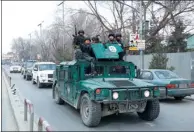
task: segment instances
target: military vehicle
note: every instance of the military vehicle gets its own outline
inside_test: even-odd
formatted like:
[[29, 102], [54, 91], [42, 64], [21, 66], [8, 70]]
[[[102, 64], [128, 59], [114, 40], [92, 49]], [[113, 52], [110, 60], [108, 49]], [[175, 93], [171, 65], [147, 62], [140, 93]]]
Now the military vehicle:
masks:
[[38, 62], [35, 60], [26, 60], [28, 61], [24, 62], [22, 69], [22, 74], [24, 79], [29, 80], [33, 79], [32, 78], [32, 69], [35, 62]]
[[98, 126], [100, 122], [102, 117], [114, 114], [133, 112], [137, 112], [139, 117], [144, 120], [151, 121], [155, 119], [159, 116], [160, 108], [159, 102], [158, 98], [160, 95], [159, 87], [152, 84], [147, 83], [135, 78], [136, 76], [136, 70], [135, 65], [131, 62], [127, 62], [119, 59], [119, 52], [123, 50], [118, 46], [109, 44], [107, 47], [100, 43], [97, 44], [91, 44], [92, 49], [95, 55], [95, 61], [92, 62], [93, 64], [85, 59], [80, 59], [72, 61], [66, 62], [61, 62], [56, 68], [54, 72], [53, 84], [52, 88], [53, 98], [57, 104], [62, 104], [66, 103], [71, 105], [76, 109], [80, 110], [81, 119], [86, 126], [91, 127]]

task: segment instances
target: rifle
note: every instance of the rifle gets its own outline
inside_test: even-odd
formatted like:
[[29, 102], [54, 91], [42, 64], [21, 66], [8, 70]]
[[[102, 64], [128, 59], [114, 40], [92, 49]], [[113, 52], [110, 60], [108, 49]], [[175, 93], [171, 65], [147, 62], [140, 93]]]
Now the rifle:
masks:
[[77, 37], [77, 29], [75, 24], [74, 28], [75, 26], [75, 35], [74, 33], [73, 37]]

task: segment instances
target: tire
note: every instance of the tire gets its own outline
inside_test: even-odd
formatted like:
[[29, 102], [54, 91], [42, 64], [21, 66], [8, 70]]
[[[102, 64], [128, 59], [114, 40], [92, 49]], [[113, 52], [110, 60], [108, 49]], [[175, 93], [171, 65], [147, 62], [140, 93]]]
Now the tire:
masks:
[[23, 75], [23, 79], [26, 79], [26, 75]]
[[32, 84], [35, 84], [35, 82], [33, 78], [32, 79]]
[[177, 100], [181, 101], [185, 98], [183, 97], [174, 97], [176, 101]]
[[26, 81], [30, 80], [29, 79], [29, 76], [27, 74], [26, 76]]
[[38, 77], [37, 80], [37, 84], [38, 88], [42, 88], [42, 84], [40, 83]]
[[84, 124], [89, 127], [94, 127], [98, 125], [100, 123], [101, 119], [101, 104], [91, 101], [87, 93], [85, 94], [81, 97], [80, 112], [81, 118]]
[[140, 113], [141, 112], [137, 112], [138, 116], [142, 119], [148, 121], [152, 121], [156, 119], [159, 115], [160, 111], [160, 107], [159, 100], [151, 100], [146, 102], [148, 103], [147, 104], [145, 109], [144, 112]]
[[58, 89], [55, 84], [55, 87], [53, 91], [55, 94], [55, 102], [60, 105], [64, 104], [64, 100], [61, 99], [58, 92]]

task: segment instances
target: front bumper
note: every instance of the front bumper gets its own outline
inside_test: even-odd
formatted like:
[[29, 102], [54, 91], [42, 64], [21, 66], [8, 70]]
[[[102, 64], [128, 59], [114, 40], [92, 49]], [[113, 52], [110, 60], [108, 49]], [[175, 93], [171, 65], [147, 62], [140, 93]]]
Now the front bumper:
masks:
[[40, 83], [47, 84], [53, 84], [53, 78], [40, 78], [39, 81]]
[[22, 71], [20, 70], [10, 70], [11, 73], [20, 73]]
[[188, 96], [194, 94], [194, 88], [178, 88], [174, 89], [168, 89], [167, 92], [167, 96], [174, 96], [172, 97], [177, 96]]

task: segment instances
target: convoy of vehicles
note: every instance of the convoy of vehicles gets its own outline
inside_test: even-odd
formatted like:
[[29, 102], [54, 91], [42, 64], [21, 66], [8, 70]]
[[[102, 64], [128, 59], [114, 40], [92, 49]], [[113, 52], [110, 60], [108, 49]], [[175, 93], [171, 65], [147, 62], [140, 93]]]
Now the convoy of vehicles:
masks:
[[32, 84], [38, 83], [37, 84], [38, 88], [40, 88], [44, 85], [52, 85], [53, 83], [53, 73], [56, 68], [56, 64], [52, 62], [37, 62], [33, 65], [32, 72]]
[[164, 86], [163, 88], [160, 88], [161, 98], [165, 98], [169, 96], [172, 97], [173, 97], [177, 100], [182, 100], [185, 96], [189, 96], [194, 94], [194, 81], [193, 81], [186, 79], [180, 77], [173, 72], [168, 70], [158, 69], [148, 69], [146, 70], [141, 70], [140, 79], [144, 80], [145, 82], [152, 83], [152, 84]]
[[[109, 45], [106, 50], [102, 50], [103, 44], [96, 44], [92, 48], [97, 59], [92, 66], [90, 62], [86, 60], [80, 60], [68, 62], [63, 62], [58, 65], [54, 73], [53, 92], [53, 97], [58, 104], [62, 104], [65, 102], [69, 104], [75, 108], [80, 110], [81, 119], [86, 126], [96, 126], [99, 124], [102, 117], [118, 113], [136, 112], [141, 119], [151, 121], [157, 118], [160, 111], [160, 107], [158, 99], [159, 95], [160, 97], [159, 87], [153, 84], [147, 83], [135, 78], [135, 65], [130, 62], [121, 61], [123, 60], [118, 61], [119, 57], [117, 52], [117, 47], [113, 45]], [[98, 60], [103, 58], [103, 61]]]
[[127, 62], [119, 59], [119, 53], [122, 49], [117, 46], [109, 44], [109, 45], [105, 47], [100, 43], [90, 45], [95, 56], [95, 60], [92, 62], [82, 57], [74, 61], [62, 62], [58, 65], [52, 62], [38, 62], [33, 60], [29, 60], [24, 63], [23, 67], [15, 66], [10, 67], [10, 72], [16, 71], [20, 71], [25, 79], [28, 80], [32, 79], [32, 84], [37, 84], [38, 89], [46, 85], [52, 85], [52, 92], [53, 98], [57, 104], [62, 104], [66, 103], [79, 110], [82, 121], [88, 127], [98, 126], [102, 117], [115, 114], [136, 112], [139, 117], [144, 120], [151, 121], [155, 120], [159, 116], [160, 110], [160, 106], [159, 99], [168, 97], [169, 96], [173, 97], [178, 100], [182, 100], [186, 96], [194, 94], [194, 83], [193, 81], [181, 78], [174, 73], [168, 70], [159, 70], [154, 69], [142, 70], [141, 71], [137, 70], [135, 65], [131, 62]]

